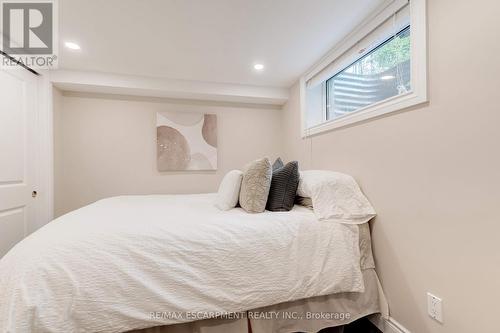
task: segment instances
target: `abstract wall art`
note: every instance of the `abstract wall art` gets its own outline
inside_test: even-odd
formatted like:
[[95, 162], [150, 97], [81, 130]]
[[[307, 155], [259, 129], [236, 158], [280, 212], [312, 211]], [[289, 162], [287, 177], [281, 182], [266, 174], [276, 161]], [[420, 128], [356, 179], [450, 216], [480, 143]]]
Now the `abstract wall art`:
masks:
[[213, 114], [194, 113], [186, 112], [157, 112], [157, 167], [159, 172], [168, 171], [199, 170], [217, 170], [217, 115]]

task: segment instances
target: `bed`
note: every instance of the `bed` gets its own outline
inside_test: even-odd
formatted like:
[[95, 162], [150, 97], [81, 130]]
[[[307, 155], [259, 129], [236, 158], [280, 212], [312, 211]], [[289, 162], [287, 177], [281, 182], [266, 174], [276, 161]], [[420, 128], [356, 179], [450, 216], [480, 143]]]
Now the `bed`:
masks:
[[[56, 219], [22, 241], [0, 260], [0, 332], [247, 332], [250, 324], [253, 332], [275, 332], [316, 331], [323, 327], [341, 325], [371, 313], [386, 312], [387, 307], [374, 269], [368, 224], [352, 225], [318, 221], [313, 212], [305, 207], [295, 206], [291, 212], [267, 212], [260, 214], [249, 214], [238, 208], [223, 212], [213, 206], [215, 194], [186, 195], [121, 196], [102, 200]], [[299, 317], [307, 312], [349, 313], [349, 318], [312, 318]], [[255, 313], [294, 313], [297, 318], [259, 316]]]

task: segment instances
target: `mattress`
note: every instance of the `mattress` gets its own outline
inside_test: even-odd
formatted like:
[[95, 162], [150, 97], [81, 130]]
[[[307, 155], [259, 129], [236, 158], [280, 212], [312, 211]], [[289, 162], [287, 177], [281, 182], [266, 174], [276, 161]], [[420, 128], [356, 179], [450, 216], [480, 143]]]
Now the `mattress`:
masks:
[[[317, 221], [311, 210], [297, 206], [290, 212], [267, 212], [260, 214], [249, 214], [237, 208], [224, 213], [213, 206], [215, 194], [187, 195], [123, 196], [102, 200], [56, 219], [22, 241], [0, 260], [0, 331], [31, 332], [40, 331], [63, 332], [75, 331], [88, 332], [116, 332], [196, 321], [201, 319], [191, 314], [204, 314], [209, 318], [228, 313], [238, 313], [271, 305], [330, 294], [366, 291], [360, 262], [368, 260], [360, 254], [360, 230], [357, 226]], [[171, 314], [158, 316], [154, 313]]]

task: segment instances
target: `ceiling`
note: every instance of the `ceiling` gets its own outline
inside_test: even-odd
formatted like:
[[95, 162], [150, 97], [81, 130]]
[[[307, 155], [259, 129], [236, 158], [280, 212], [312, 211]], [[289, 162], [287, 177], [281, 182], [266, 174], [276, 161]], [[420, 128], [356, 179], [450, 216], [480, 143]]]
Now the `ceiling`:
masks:
[[[282, 87], [289, 87], [315, 62], [346, 35], [384, 0], [125, 0], [59, 0], [60, 20], [60, 57], [59, 67], [63, 69], [79, 70], [202, 81]], [[76, 41], [81, 47], [81, 51], [71, 51], [63, 47], [65, 41]], [[254, 63], [262, 63], [266, 67], [261, 73], [253, 69]]]

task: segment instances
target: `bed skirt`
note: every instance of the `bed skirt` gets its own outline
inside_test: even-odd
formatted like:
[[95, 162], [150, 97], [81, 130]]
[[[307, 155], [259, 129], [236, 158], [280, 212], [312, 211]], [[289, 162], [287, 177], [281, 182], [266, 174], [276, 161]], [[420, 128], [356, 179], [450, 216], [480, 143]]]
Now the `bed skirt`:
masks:
[[240, 314], [235, 314], [235, 318], [215, 318], [173, 325], [152, 327], [146, 329], [130, 331], [132, 333], [257, 333], [317, 332], [325, 327], [338, 327], [336, 333], [343, 333], [342, 326], [365, 316], [375, 313], [381, 313], [384, 317], [388, 317], [388, 306], [376, 273], [374, 269], [365, 269], [363, 273], [365, 288], [365, 293], [341, 293], [305, 299], [278, 304], [253, 310]]

